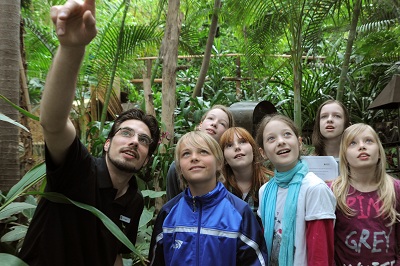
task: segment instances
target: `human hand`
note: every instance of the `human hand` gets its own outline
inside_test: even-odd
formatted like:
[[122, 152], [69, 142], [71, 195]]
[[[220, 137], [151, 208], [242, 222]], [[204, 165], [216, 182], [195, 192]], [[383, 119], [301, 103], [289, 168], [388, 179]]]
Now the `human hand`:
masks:
[[90, 43], [91, 40], [95, 37], [97, 33], [95, 17], [95, 0], [86, 0], [83, 2], [79, 0], [68, 0], [63, 6], [53, 6], [51, 9], [51, 18], [56, 28], [56, 32], [61, 45], [64, 46], [75, 47], [84, 46]]

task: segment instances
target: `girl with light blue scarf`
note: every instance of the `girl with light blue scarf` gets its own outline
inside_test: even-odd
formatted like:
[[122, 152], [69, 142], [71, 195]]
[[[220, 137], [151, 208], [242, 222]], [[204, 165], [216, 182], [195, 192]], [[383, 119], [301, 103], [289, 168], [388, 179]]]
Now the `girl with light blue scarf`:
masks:
[[260, 204], [258, 214], [261, 218], [264, 228], [264, 235], [267, 246], [270, 265], [305, 265], [333, 265], [334, 243], [334, 227], [336, 200], [332, 192], [324, 181], [308, 170], [308, 165], [300, 160], [301, 138], [297, 129], [292, 120], [283, 115], [276, 114], [265, 117], [260, 124], [257, 133], [256, 140], [265, 158], [269, 159], [275, 168], [275, 175], [270, 181], [262, 186], [259, 191]]

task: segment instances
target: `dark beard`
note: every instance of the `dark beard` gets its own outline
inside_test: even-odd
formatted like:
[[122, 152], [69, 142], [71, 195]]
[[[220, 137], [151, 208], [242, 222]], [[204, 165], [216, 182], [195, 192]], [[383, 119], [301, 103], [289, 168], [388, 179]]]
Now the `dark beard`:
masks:
[[137, 169], [133, 166], [131, 166], [123, 162], [116, 160], [115, 160], [109, 156], [109, 153], [106, 154], [106, 155], [110, 163], [112, 163], [115, 167], [121, 171], [128, 173], [132, 173], [132, 174], [137, 173], [141, 170], [139, 169]]

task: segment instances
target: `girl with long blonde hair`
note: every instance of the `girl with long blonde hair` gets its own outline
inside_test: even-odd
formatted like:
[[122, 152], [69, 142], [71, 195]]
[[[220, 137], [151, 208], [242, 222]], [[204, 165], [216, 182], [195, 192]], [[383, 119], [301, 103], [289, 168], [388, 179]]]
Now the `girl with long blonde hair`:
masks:
[[335, 261], [337, 265], [396, 265], [400, 263], [399, 257], [400, 235], [400, 181], [395, 179], [386, 173], [386, 158], [384, 149], [378, 135], [372, 127], [362, 123], [349, 126], [344, 132], [341, 141], [339, 162], [340, 176], [332, 182], [331, 188], [337, 199], [336, 221], [335, 228]]

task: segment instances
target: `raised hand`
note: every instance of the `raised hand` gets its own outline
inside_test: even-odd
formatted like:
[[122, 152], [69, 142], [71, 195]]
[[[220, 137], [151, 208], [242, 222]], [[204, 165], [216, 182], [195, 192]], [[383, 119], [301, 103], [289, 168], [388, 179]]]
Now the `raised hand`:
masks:
[[51, 9], [51, 18], [56, 28], [56, 32], [61, 45], [72, 47], [85, 46], [95, 37], [97, 33], [95, 17], [95, 0], [85, 0], [84, 2], [77, 0], [68, 0], [64, 5], [58, 6], [53, 6]]

